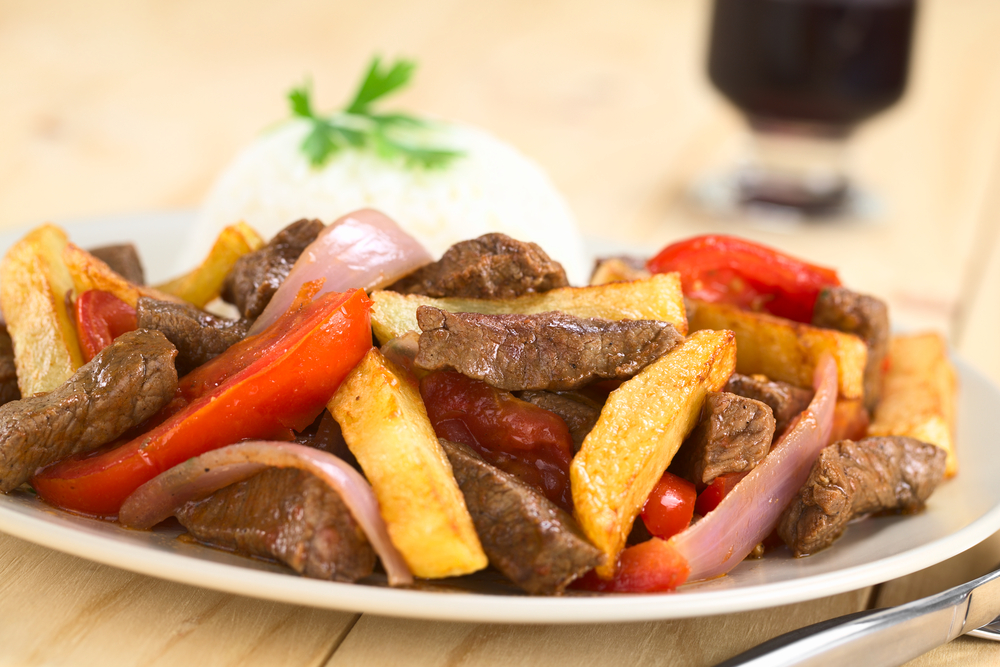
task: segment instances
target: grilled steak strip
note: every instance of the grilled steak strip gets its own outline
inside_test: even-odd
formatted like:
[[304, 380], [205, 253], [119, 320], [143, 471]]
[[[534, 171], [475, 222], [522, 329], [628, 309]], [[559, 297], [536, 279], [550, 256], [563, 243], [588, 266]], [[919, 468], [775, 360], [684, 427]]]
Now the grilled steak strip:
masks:
[[585, 437], [592, 430], [600, 415], [601, 407], [598, 403], [580, 394], [574, 392], [560, 393], [545, 391], [524, 391], [518, 393], [517, 397], [552, 412], [563, 419], [566, 423], [574, 444], [574, 451], [579, 451]]
[[440, 260], [421, 268], [393, 284], [388, 289], [407, 294], [421, 294], [435, 297], [510, 298], [534, 292], [542, 292], [569, 285], [562, 265], [551, 259], [537, 244], [519, 241], [500, 233], [489, 233], [477, 238], [457, 243], [447, 250]]
[[797, 556], [812, 554], [832, 544], [852, 518], [868, 513], [892, 510], [910, 512], [919, 511], [943, 477], [946, 457], [945, 451], [933, 445], [902, 436], [867, 438], [859, 441], [843, 440], [826, 447], [812, 467], [809, 478], [796, 497], [782, 515], [778, 527], [779, 535]]
[[168, 302], [142, 296], [137, 301], [136, 315], [139, 328], [161, 331], [178, 350], [176, 361], [178, 373], [183, 375], [220, 354], [245, 336], [250, 324], [245, 320], [229, 320], [209, 314], [191, 305]]
[[506, 314], [451, 313], [428, 306], [421, 306], [417, 311], [417, 321], [422, 330], [415, 365], [426, 370], [455, 370], [506, 391], [533, 390], [572, 390], [598, 379], [627, 379], [681, 342], [683, 338], [670, 323], [651, 320], [630, 320], [614, 321], [597, 318], [580, 318], [557, 312], [549, 312], [531, 315]]
[[782, 382], [769, 380], [766, 376], [760, 375], [749, 376], [733, 373], [723, 391], [763, 402], [771, 408], [775, 422], [775, 435], [780, 436], [792, 420], [806, 408], [812, 399], [814, 391]]
[[467, 446], [441, 439], [441, 444], [448, 456], [484, 550], [491, 564], [517, 585], [532, 594], [556, 594], [562, 592], [570, 582], [602, 562], [602, 553], [588, 542], [570, 515], [515, 477], [488, 464]]
[[12, 340], [7, 331], [6, 327], [0, 326], [0, 406], [20, 398], [20, 391], [18, 387]]
[[172, 399], [177, 386], [177, 376], [173, 361], [177, 351], [160, 332], [138, 330], [123, 334], [54, 391], [8, 403], [0, 408], [0, 491], [7, 493], [28, 480], [38, 468], [75, 454], [85, 452], [112, 441], [150, 417]]
[[867, 344], [868, 354], [864, 377], [865, 405], [869, 412], [873, 412], [881, 397], [883, 373], [882, 366], [889, 349], [890, 331], [887, 305], [877, 298], [856, 293], [842, 287], [830, 287], [822, 290], [815, 304], [812, 325], [834, 329], [859, 336]]
[[137, 250], [133, 244], [129, 244], [111, 245], [90, 249], [90, 253], [105, 263], [114, 271], [127, 280], [137, 285], [145, 285], [144, 269]]
[[376, 554], [339, 495], [315, 476], [300, 470], [269, 469], [245, 481], [223, 488], [203, 500], [186, 503], [174, 514], [194, 538], [205, 544], [234, 551], [243, 555], [276, 560], [309, 577], [337, 581], [353, 582], [372, 573]]
[[671, 465], [670, 470], [694, 483], [710, 484], [716, 477], [724, 474], [748, 472], [758, 465], [769, 452], [774, 432], [775, 422], [770, 408], [762, 402], [725, 392], [714, 392], [707, 395], [702, 411], [701, 420], [685, 441]]
[[225, 280], [221, 297], [226, 301], [236, 306], [244, 318], [254, 319], [260, 315], [305, 248], [315, 240], [325, 226], [318, 220], [301, 219], [291, 224], [275, 235], [267, 245], [238, 259]]

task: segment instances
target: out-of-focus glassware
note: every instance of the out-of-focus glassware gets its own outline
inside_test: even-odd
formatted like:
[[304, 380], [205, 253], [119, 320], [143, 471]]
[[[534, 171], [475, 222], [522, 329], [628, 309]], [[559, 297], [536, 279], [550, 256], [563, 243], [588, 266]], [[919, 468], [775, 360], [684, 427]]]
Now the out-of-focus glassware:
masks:
[[756, 208], [806, 217], [857, 215], [865, 198], [849, 176], [846, 157], [846, 142], [858, 124], [898, 102], [906, 88], [916, 7], [916, 0], [714, 0], [708, 63], [709, 78], [715, 87], [747, 117], [752, 136], [746, 162], [734, 171], [701, 183], [694, 193], [704, 206], [722, 211]]

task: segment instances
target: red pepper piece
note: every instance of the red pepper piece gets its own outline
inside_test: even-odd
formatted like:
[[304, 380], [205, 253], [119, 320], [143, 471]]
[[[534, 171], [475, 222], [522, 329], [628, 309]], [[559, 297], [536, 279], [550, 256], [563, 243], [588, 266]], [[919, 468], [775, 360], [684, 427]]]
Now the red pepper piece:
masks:
[[641, 511], [641, 518], [650, 534], [665, 540], [687, 528], [693, 517], [697, 495], [694, 484], [672, 473], [665, 472], [651, 493]]
[[665, 541], [655, 537], [647, 541], [628, 548], [621, 552], [615, 576], [610, 580], [602, 580], [592, 570], [571, 585], [572, 588], [603, 592], [664, 592], [671, 591], [686, 581], [690, 573], [690, 569], [685, 558]]
[[736, 237], [723, 235], [703, 235], [669, 245], [647, 263], [648, 269], [655, 273], [679, 271], [684, 295], [695, 299], [732, 304], [748, 310], [764, 311], [796, 321], [810, 323], [819, 291], [824, 287], [841, 285], [835, 270], [808, 263], [768, 247]]
[[431, 422], [438, 437], [468, 445], [477, 451], [486, 461], [536, 487], [550, 500], [568, 511], [572, 508], [569, 480], [569, 468], [572, 457], [572, 440], [565, 422], [552, 412], [516, 398], [512, 394], [456, 372], [439, 371], [430, 374], [421, 380], [421, 393]]
[[[122, 502], [141, 485], [158, 474], [194, 456], [247, 438], [288, 438], [289, 429], [301, 430], [314, 421], [343, 379], [371, 347], [369, 312], [371, 302], [361, 289], [351, 293], [330, 293], [309, 304], [301, 303], [287, 311], [271, 328], [246, 340], [183, 379], [187, 404], [165, 408], [174, 411], [153, 429], [115, 449], [90, 456], [73, 457], [48, 467], [33, 478], [32, 483], [39, 495], [50, 504], [79, 513], [106, 517], [115, 516]], [[195, 378], [219, 380], [218, 384], [191, 380]]]
[[73, 310], [77, 328], [79, 342], [85, 361], [89, 361], [121, 335], [137, 328], [136, 312], [134, 308], [111, 293], [100, 290], [89, 290], [80, 294], [74, 304]]

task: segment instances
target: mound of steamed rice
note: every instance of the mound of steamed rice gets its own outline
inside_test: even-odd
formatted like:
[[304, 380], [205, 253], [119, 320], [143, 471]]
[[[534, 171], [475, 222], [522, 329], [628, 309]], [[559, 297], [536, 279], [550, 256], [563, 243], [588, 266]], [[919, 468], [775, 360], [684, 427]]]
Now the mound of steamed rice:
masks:
[[541, 168], [509, 145], [480, 130], [464, 126], [448, 125], [441, 131], [441, 142], [465, 154], [442, 168], [409, 168], [400, 162], [383, 160], [368, 152], [344, 149], [319, 169], [312, 167], [299, 147], [310, 127], [302, 121], [291, 121], [263, 135], [240, 154], [215, 183], [202, 208], [189, 263], [198, 263], [222, 228], [242, 219], [268, 239], [289, 223], [302, 218], [316, 218], [328, 224], [345, 213], [368, 206], [383, 211], [424, 244], [434, 257], [439, 257], [452, 243], [495, 231], [538, 244], [549, 254], [563, 264], [573, 284], [585, 284], [591, 263], [569, 207]]

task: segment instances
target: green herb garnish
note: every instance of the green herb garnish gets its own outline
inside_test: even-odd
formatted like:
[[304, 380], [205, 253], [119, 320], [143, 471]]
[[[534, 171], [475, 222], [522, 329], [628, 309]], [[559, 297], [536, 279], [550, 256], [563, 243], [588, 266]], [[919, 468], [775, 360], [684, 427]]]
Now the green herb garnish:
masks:
[[413, 61], [399, 60], [383, 69], [379, 57], [375, 56], [367, 73], [350, 103], [342, 110], [326, 116], [318, 115], [311, 106], [311, 85], [307, 83], [290, 91], [288, 96], [293, 116], [311, 121], [312, 129], [300, 146], [314, 167], [321, 167], [339, 151], [347, 148], [366, 149], [387, 160], [402, 159], [407, 165], [428, 168], [439, 167], [462, 155], [461, 151], [431, 145], [427, 140], [434, 127], [432, 123], [411, 115], [400, 113], [378, 114], [372, 108], [377, 101], [399, 90], [408, 84], [416, 66]]

